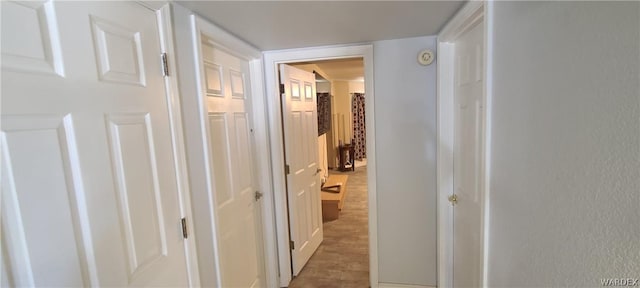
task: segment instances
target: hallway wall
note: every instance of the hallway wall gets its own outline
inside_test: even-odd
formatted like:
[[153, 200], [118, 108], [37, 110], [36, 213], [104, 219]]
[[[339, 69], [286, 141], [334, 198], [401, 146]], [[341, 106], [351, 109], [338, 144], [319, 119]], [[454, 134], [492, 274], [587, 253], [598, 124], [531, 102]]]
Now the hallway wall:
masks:
[[[374, 59], [377, 150], [378, 228], [379, 282], [436, 286], [436, 224], [435, 181], [436, 65], [421, 66], [416, 63], [417, 53], [424, 48], [436, 49], [436, 36], [430, 36], [374, 42]], [[203, 283], [215, 283], [216, 277], [212, 264], [215, 254], [206, 247], [211, 238], [198, 245], [200, 271]], [[187, 52], [191, 49], [177, 49], [180, 87], [193, 87], [193, 67], [184, 63], [191, 63]], [[192, 13], [179, 5], [174, 5], [175, 21], [183, 28], [188, 27], [188, 16]], [[190, 31], [176, 30], [176, 40], [191, 46]], [[201, 171], [191, 176], [190, 183], [192, 189], [203, 186]], [[185, 125], [198, 125], [192, 113], [183, 113]], [[198, 139], [188, 138], [187, 151], [195, 149]], [[347, 93], [359, 87], [345, 82], [344, 87]], [[186, 111], [194, 111], [198, 108], [185, 103], [182, 108]], [[183, 89], [182, 95], [197, 95]], [[197, 222], [198, 227], [209, 224]]]
[[436, 62], [429, 66], [422, 66], [417, 63], [417, 55], [422, 49], [429, 48], [436, 51], [436, 36], [380, 41], [374, 43], [374, 77], [376, 141], [376, 153], [378, 208], [379, 283], [391, 283], [436, 286], [436, 86]]
[[640, 2], [494, 2], [494, 66], [492, 116], [491, 170], [489, 198], [491, 210], [489, 222], [488, 287], [557, 286], [591, 287], [601, 286], [600, 279], [607, 277], [640, 277], [640, 224], [640, 104]]
[[351, 96], [349, 93], [349, 81], [332, 81], [333, 92], [334, 90], [332, 105], [332, 130], [335, 134], [334, 141], [334, 146], [337, 147], [339, 142], [337, 141], [342, 141], [342, 143], [350, 143], [353, 136], [353, 128], [351, 108]]

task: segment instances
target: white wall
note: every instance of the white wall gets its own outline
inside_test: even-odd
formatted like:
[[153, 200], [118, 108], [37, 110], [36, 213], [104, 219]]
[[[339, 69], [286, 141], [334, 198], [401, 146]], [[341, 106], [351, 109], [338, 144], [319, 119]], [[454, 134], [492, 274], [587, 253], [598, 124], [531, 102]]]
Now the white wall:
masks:
[[349, 93], [365, 93], [365, 83], [362, 81], [349, 81]]
[[331, 82], [316, 82], [316, 85], [317, 93], [331, 93]]
[[334, 134], [334, 144], [336, 148], [338, 145], [338, 141], [342, 141], [342, 143], [350, 143], [353, 136], [353, 120], [351, 110], [351, 96], [349, 93], [349, 81], [332, 81], [332, 89], [333, 93], [332, 104], [332, 131]]
[[436, 286], [436, 149], [436, 65], [420, 66], [417, 62], [417, 53], [425, 48], [436, 49], [436, 37], [420, 37], [414, 38], [380, 41], [374, 43], [375, 105], [378, 211], [379, 282]]
[[488, 262], [488, 282], [490, 287], [555, 286], [591, 287], [600, 285], [600, 277], [640, 277], [640, 2], [499, 2], [495, 4], [493, 21], [495, 26], [492, 128], [489, 247]]

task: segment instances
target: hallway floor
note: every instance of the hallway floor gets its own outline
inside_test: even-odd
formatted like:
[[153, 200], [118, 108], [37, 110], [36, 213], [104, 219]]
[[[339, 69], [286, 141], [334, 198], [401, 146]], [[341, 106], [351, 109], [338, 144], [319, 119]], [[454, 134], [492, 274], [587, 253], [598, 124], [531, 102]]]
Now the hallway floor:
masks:
[[337, 220], [325, 222], [323, 226], [324, 232], [324, 239], [322, 243], [298, 276], [290, 283], [289, 288], [314, 288], [318, 287], [337, 288], [364, 288], [369, 287], [368, 219], [367, 178], [367, 166], [355, 168], [355, 172], [341, 172], [330, 170], [330, 174], [345, 174], [349, 176], [347, 183], [347, 193], [344, 206]]

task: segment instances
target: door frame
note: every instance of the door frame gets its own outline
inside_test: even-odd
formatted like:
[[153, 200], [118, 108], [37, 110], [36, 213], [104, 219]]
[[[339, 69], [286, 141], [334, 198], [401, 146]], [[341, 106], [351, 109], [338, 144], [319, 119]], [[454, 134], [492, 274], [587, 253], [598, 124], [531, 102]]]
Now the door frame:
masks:
[[[255, 151], [254, 162], [258, 171], [268, 171], [268, 151], [267, 146], [261, 144], [266, 143], [266, 128], [264, 124], [266, 115], [263, 100], [264, 96], [263, 89], [263, 80], [261, 53], [255, 48], [243, 42], [202, 18], [196, 15], [191, 16], [195, 56], [195, 67], [199, 72], [196, 81], [200, 96], [200, 119], [202, 124], [203, 148], [209, 147], [210, 143], [207, 135], [209, 130], [207, 99], [202, 93], [205, 89], [206, 84], [201, 81], [204, 74], [204, 68], [201, 61], [201, 35], [204, 34], [211, 38], [214, 46], [249, 63], [249, 76], [251, 83], [250, 111], [253, 115], [251, 123], [253, 130], [252, 150]], [[270, 179], [258, 172], [256, 176], [256, 189], [265, 195], [261, 210], [263, 212], [261, 216], [262, 220], [261, 226], [265, 227], [266, 215], [263, 211], [268, 207], [269, 199], [268, 195], [273, 194], [269, 191]], [[216, 213], [216, 206], [211, 206], [212, 212], [211, 216], [213, 225], [213, 242], [215, 254], [216, 271], [217, 275], [221, 275], [218, 236]], [[267, 229], [263, 229], [262, 236], [262, 245], [263, 257], [262, 261], [265, 285], [269, 287], [274, 280], [266, 267], [266, 256], [268, 247], [265, 235]], [[203, 154], [208, 160], [205, 164], [208, 185], [207, 189], [212, 197], [213, 190], [212, 186], [214, 180], [210, 178], [212, 159], [209, 155], [209, 149], [204, 149]], [[222, 287], [221, 277], [217, 277], [218, 287]]]
[[[168, 65], [169, 76], [164, 77], [164, 87], [167, 100], [173, 155], [173, 160], [175, 168], [177, 189], [180, 214], [181, 218], [193, 219], [191, 203], [191, 192], [188, 179], [189, 175], [187, 166], [183, 123], [181, 112], [182, 110], [178, 84], [176, 65]], [[171, 7], [170, 1], [136, 1], [141, 5], [155, 12], [157, 19], [160, 41], [160, 49], [162, 53], [166, 53], [168, 63], [177, 63], [175, 55]], [[200, 287], [200, 282], [195, 237], [188, 237], [184, 242], [189, 287]], [[193, 221], [186, 221], [187, 231], [194, 231]]]
[[276, 217], [271, 227], [275, 233], [270, 233], [271, 240], [277, 244], [277, 254], [275, 258], [267, 257], [268, 264], [279, 267], [280, 275], [279, 287], [286, 287], [292, 279], [289, 229], [288, 218], [286, 181], [285, 174], [283, 131], [279, 90], [278, 64], [361, 57], [364, 59], [366, 102], [365, 101], [366, 116], [366, 136], [367, 162], [368, 206], [370, 286], [377, 287], [378, 281], [377, 219], [375, 128], [374, 105], [373, 52], [373, 45], [344, 45], [268, 51], [264, 52], [266, 99], [269, 119], [268, 124], [270, 133], [271, 159], [271, 176], [273, 180], [273, 205], [269, 212]]
[[483, 25], [484, 42], [483, 63], [483, 94], [482, 98], [485, 109], [483, 109], [483, 148], [481, 158], [483, 162], [481, 176], [483, 193], [481, 193], [481, 237], [482, 261], [479, 263], [483, 286], [488, 287], [487, 281], [489, 242], [489, 197], [491, 146], [490, 147], [491, 123], [492, 68], [492, 50], [493, 28], [492, 21], [493, 1], [470, 1], [448, 22], [438, 35], [438, 59], [437, 68], [438, 72], [437, 103], [437, 160], [438, 252], [438, 287], [453, 287], [453, 208], [448, 200], [448, 196], [453, 194], [454, 190], [454, 121], [454, 93], [455, 41], [465, 32], [476, 25]]
[[264, 195], [262, 205], [262, 217], [263, 241], [263, 272], [266, 287], [276, 287], [278, 282], [277, 270], [268, 270], [269, 259], [275, 259], [276, 245], [268, 238], [269, 231], [275, 230], [273, 217], [270, 213], [273, 201], [270, 171], [270, 154], [264, 97], [264, 75], [262, 69], [262, 53], [257, 49], [197, 15], [190, 10], [172, 2], [176, 43], [181, 48], [177, 50], [177, 57], [180, 61], [178, 66], [180, 82], [181, 100], [185, 110], [193, 113], [183, 115], [186, 128], [184, 134], [190, 139], [186, 143], [191, 160], [200, 159], [189, 164], [189, 182], [192, 187], [192, 198], [196, 201], [207, 201], [209, 210], [197, 216], [208, 220], [211, 225], [196, 232], [204, 236], [201, 245], [207, 246], [197, 255], [203, 258], [200, 262], [212, 263], [213, 270], [202, 271], [209, 274], [208, 278], [215, 282], [215, 286], [221, 287], [218, 235], [216, 228], [215, 208], [209, 199], [213, 199], [212, 180], [210, 176], [211, 162], [208, 151], [208, 127], [206, 98], [202, 96], [203, 87], [202, 78], [203, 72], [200, 68], [200, 35], [205, 34], [210, 37], [215, 46], [249, 62], [249, 78], [251, 82], [251, 105], [253, 136], [252, 148], [255, 153], [254, 162], [256, 166], [256, 188]]

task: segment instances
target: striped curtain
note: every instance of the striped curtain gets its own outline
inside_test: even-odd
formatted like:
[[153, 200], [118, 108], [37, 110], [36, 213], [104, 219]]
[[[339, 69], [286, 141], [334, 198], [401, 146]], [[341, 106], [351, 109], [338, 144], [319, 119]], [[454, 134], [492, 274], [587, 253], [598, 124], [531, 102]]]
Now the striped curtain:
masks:
[[353, 138], [355, 149], [355, 153], [354, 158], [357, 160], [361, 160], [366, 157], [366, 141], [365, 118], [365, 95], [362, 93], [353, 93], [352, 102], [353, 124]]

